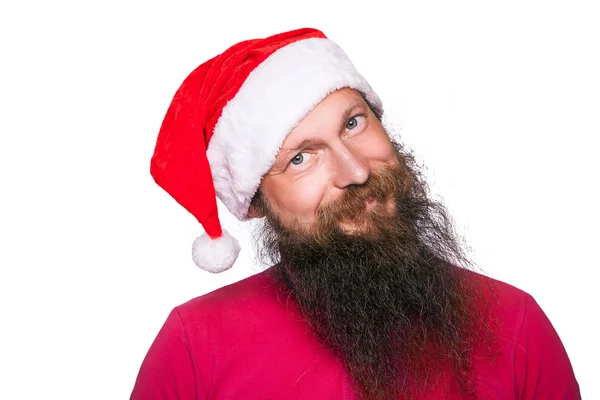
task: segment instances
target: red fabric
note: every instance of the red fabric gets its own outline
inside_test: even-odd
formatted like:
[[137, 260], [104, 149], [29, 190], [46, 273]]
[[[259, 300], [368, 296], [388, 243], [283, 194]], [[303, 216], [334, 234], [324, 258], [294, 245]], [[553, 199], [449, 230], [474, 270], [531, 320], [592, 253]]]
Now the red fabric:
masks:
[[216, 195], [206, 151], [215, 126], [222, 112], [223, 107], [234, 97], [249, 74], [273, 52], [286, 45], [299, 40], [315, 37], [326, 37], [323, 33], [315, 29], [305, 28], [278, 34], [264, 39], [247, 40], [236, 44], [217, 56], [196, 68], [184, 81], [174, 96], [161, 126], [151, 164], [150, 170], [154, 180], [201, 223], [209, 236], [214, 239], [220, 237], [222, 232], [217, 213]]
[[[274, 287], [267, 271], [187, 302], [172, 311], [144, 359], [131, 396], [131, 400], [242, 399], [246, 400], [287, 399], [355, 399], [353, 385], [344, 368], [332, 354], [320, 345], [301, 318], [293, 298], [285, 296]], [[499, 298], [494, 313], [501, 326], [499, 339], [500, 355], [494, 366], [479, 358], [473, 361], [478, 380], [477, 394], [483, 399], [515, 399], [572, 400], [581, 398], [578, 385], [564, 347], [547, 317], [531, 296], [507, 284], [492, 279]], [[438, 389], [424, 395], [423, 399], [460, 399], [460, 396]]]

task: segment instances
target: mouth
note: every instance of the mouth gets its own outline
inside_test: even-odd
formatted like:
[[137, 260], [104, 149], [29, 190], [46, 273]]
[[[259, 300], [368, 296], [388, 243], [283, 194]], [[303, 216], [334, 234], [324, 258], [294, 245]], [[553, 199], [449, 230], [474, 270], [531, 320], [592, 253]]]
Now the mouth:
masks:
[[365, 202], [366, 208], [368, 210], [372, 209], [377, 204], [377, 200], [373, 197], [368, 197]]

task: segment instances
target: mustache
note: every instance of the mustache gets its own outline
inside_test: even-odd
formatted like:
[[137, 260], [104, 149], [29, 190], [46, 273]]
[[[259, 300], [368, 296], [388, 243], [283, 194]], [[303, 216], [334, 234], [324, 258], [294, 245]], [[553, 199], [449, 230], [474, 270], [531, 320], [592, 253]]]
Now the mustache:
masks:
[[345, 188], [339, 198], [317, 209], [317, 220], [326, 225], [337, 221], [357, 218], [363, 215], [366, 210], [368, 201], [374, 201], [379, 204], [383, 204], [392, 199], [397, 195], [403, 196], [410, 188], [410, 183], [406, 176], [405, 170], [399, 165], [392, 165], [372, 172], [365, 183], [358, 185], [351, 185]]

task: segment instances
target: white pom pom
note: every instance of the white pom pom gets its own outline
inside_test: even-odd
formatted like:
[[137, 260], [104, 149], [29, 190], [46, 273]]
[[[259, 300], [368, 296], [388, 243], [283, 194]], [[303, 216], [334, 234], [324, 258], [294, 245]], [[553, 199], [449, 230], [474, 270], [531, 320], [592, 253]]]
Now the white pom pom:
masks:
[[224, 229], [222, 236], [216, 239], [211, 239], [206, 233], [195, 239], [193, 245], [192, 255], [195, 263], [201, 269], [214, 273], [219, 273], [224, 271], [230, 269], [237, 258], [240, 250], [240, 246], [237, 240], [226, 231]]

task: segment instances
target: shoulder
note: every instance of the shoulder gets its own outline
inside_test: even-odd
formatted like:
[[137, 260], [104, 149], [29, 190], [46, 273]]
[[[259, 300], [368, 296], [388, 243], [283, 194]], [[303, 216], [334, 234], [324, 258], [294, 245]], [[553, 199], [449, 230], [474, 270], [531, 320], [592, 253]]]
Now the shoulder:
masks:
[[481, 273], [469, 270], [463, 270], [469, 280], [473, 282], [477, 285], [477, 290], [482, 291], [483, 295], [493, 307], [496, 313], [507, 314], [513, 318], [522, 319], [524, 313], [527, 308], [529, 303], [535, 302], [530, 294], [523, 290], [513, 285], [497, 279], [488, 276]]
[[[506, 371], [510, 371], [510, 382], [515, 385], [515, 390], [524, 399], [542, 398], [547, 399], [580, 399], [579, 388], [569, 358], [558, 334], [550, 321], [534, 297], [525, 291], [505, 282], [478, 274], [479, 278], [488, 285], [492, 306], [492, 315], [499, 330], [497, 336], [500, 355], [503, 359]], [[500, 374], [496, 370], [495, 377]]]
[[264, 271], [192, 299], [184, 303], [179, 305], [175, 308], [183, 320], [195, 314], [206, 317], [219, 313], [227, 313], [233, 310], [238, 310], [252, 308], [267, 302], [277, 301], [278, 290], [275, 284], [271, 278], [269, 270]]
[[515, 286], [505, 282], [471, 270], [461, 270], [468, 281], [473, 283], [472, 293], [480, 304], [480, 311], [482, 312], [488, 326], [496, 331], [496, 335], [510, 343], [516, 344], [524, 323], [527, 318], [528, 310], [532, 305], [537, 306], [531, 295], [525, 291]]
[[523, 316], [529, 303], [533, 301], [532, 296], [527, 292], [513, 285], [500, 280], [485, 276], [485, 279], [487, 279], [493, 291], [493, 296], [495, 296], [496, 304], [509, 313], [516, 313], [520, 316]]
[[191, 340], [223, 335], [240, 337], [266, 330], [271, 325], [276, 324], [280, 326], [294, 315], [295, 302], [280, 289], [274, 281], [270, 269], [267, 270], [188, 301], [176, 307], [174, 311], [178, 313], [183, 326]]
[[493, 301], [494, 311], [495, 316], [499, 322], [501, 322], [505, 329], [514, 328], [514, 333], [518, 336], [522, 336], [524, 329], [540, 324], [549, 325], [549, 321], [540, 306], [531, 294], [523, 290], [508, 283], [489, 277], [483, 277], [487, 281], [491, 289], [491, 293], [490, 297]]

